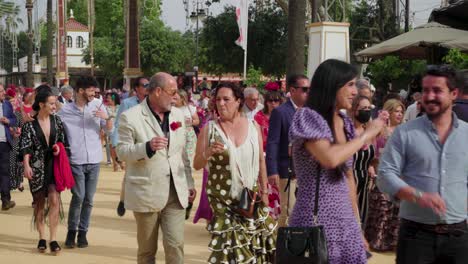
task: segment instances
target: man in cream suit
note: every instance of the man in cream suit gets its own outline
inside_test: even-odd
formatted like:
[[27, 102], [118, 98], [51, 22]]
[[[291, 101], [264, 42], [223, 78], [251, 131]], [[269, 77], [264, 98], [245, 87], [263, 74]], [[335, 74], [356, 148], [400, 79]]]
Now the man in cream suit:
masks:
[[183, 250], [185, 210], [188, 204], [188, 200], [196, 195], [189, 160], [185, 150], [186, 143], [184, 115], [179, 109], [173, 107], [177, 94], [177, 84], [175, 79], [167, 73], [157, 73], [151, 78], [148, 89], [148, 97], [140, 104], [124, 112], [121, 116], [119, 122], [119, 142], [117, 146], [117, 151], [119, 158], [127, 162], [127, 168], [125, 176], [125, 204], [126, 208], [133, 211], [137, 225], [138, 255], [137, 259], [139, 264], [153, 264], [157, 253], [158, 233], [160, 227], [162, 231], [166, 263], [184, 263], [184, 254]]

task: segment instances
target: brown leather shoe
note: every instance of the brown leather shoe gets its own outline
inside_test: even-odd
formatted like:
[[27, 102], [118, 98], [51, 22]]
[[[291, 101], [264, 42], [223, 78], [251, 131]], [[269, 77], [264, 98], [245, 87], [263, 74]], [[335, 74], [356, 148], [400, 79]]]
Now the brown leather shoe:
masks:
[[17, 204], [13, 201], [6, 201], [8, 202], [4, 202], [2, 205], [2, 210], [5, 211], [15, 207], [16, 205]]

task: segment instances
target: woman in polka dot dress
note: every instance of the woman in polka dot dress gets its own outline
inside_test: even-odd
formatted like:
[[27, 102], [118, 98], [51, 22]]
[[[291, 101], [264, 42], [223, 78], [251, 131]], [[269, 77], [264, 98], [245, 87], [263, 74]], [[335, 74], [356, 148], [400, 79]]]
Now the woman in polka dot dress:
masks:
[[[219, 115], [219, 120], [211, 122], [202, 129], [198, 142], [193, 168], [198, 169], [204, 168], [208, 164], [209, 174], [206, 192], [214, 215], [207, 229], [213, 235], [208, 247], [212, 252], [208, 260], [209, 263], [234, 263], [238, 264], [247, 263], [271, 263], [275, 252], [276, 222], [269, 216], [267, 183], [265, 162], [263, 155], [261, 131], [255, 123], [242, 116], [240, 110], [242, 106], [243, 95], [239, 87], [230, 83], [219, 85], [215, 93], [216, 103], [216, 109]], [[239, 200], [240, 195], [244, 187], [257, 191], [261, 194], [263, 202], [258, 207], [252, 219], [247, 218], [236, 213], [233, 210]]]
[[317, 224], [324, 226], [330, 264], [359, 264], [367, 262], [366, 253], [361, 231], [358, 221], [358, 215], [356, 193], [352, 171], [353, 154], [374, 139], [384, 126], [385, 112], [380, 118], [368, 123], [366, 129], [359, 137], [355, 138], [353, 125], [351, 119], [341, 112], [340, 109], [351, 110], [353, 99], [357, 93], [355, 84], [357, 72], [352, 66], [344, 62], [336, 60], [327, 60], [318, 67], [312, 79], [306, 106], [296, 112], [290, 128], [290, 140], [293, 146], [293, 160], [298, 183], [297, 200], [288, 224], [293, 227], [306, 227], [315, 226], [313, 217], [316, 179], [320, 177]]

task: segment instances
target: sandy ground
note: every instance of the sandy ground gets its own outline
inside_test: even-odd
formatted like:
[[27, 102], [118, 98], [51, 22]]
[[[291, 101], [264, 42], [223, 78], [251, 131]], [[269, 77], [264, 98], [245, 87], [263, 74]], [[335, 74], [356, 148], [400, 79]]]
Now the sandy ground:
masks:
[[[41, 254], [36, 251], [38, 235], [32, 228], [31, 222], [33, 210], [31, 206], [32, 199], [27, 186], [24, 192], [13, 191], [12, 196], [17, 204], [15, 208], [9, 211], [0, 211], [0, 263], [5, 264], [16, 263], [33, 264], [59, 264], [95, 264], [119, 264], [136, 263], [136, 226], [132, 212], [128, 212], [124, 217], [118, 217], [115, 210], [119, 199], [120, 185], [124, 172], [113, 173], [111, 168], [103, 165], [101, 171], [97, 192], [95, 198], [88, 238], [90, 246], [84, 249], [63, 249], [59, 256], [53, 256], [49, 253]], [[206, 263], [209, 255], [207, 247], [210, 237], [205, 228], [205, 221], [201, 221], [197, 224], [193, 224], [191, 219], [186, 222], [185, 229], [185, 263], [191, 264]], [[394, 263], [394, 255], [373, 253], [374, 257], [368, 262], [372, 264], [383, 264]], [[59, 243], [63, 245], [66, 234], [66, 219], [59, 225], [58, 236]], [[65, 211], [67, 214], [71, 196], [71, 192], [67, 191], [62, 194], [62, 199]], [[157, 263], [165, 263], [161, 240], [157, 257]], [[200, 190], [201, 181], [201, 173], [195, 172], [195, 179], [197, 186], [197, 190]], [[192, 217], [198, 204], [197, 200], [192, 211]]]

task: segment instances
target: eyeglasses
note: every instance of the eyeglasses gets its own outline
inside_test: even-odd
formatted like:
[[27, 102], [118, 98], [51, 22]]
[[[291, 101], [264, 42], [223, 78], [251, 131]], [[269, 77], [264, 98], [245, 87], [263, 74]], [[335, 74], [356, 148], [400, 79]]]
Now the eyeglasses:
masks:
[[309, 87], [308, 86], [298, 87], [294, 86], [294, 88], [299, 89], [301, 89], [303, 93], [307, 93], [309, 89]]
[[160, 89], [163, 91], [168, 95], [172, 97], [173, 97], [177, 94], [177, 90], [174, 90], [174, 91], [170, 93], [166, 90], [164, 89]]

